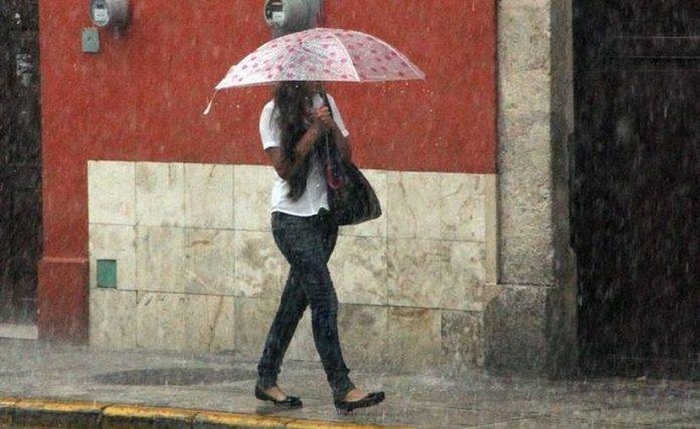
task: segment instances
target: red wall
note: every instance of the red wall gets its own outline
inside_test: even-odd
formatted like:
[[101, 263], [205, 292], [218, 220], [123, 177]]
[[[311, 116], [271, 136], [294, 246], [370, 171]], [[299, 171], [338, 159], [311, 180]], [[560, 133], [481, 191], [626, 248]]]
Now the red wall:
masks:
[[[258, 114], [270, 95], [270, 87], [225, 90], [217, 96], [212, 113], [206, 117], [201, 114], [216, 85], [230, 66], [270, 38], [262, 17], [263, 0], [213, 0], [203, 1], [131, 0], [133, 16], [129, 28], [122, 34], [101, 30], [101, 53], [88, 55], [81, 51], [81, 29], [90, 25], [87, 0], [39, 1], [40, 17], [44, 165], [44, 248], [39, 287], [39, 329], [44, 337], [84, 340], [86, 333], [87, 198], [86, 161], [91, 159], [250, 164], [263, 164], [266, 160], [260, 146], [257, 128]], [[496, 112], [495, 67], [495, 4], [494, 0], [446, 1], [404, 0], [326, 0], [325, 25], [368, 32], [396, 46], [427, 74], [427, 81], [377, 84], [333, 84], [329, 86], [351, 131], [357, 163], [363, 167], [393, 170], [495, 173]], [[69, 306], [55, 294], [76, 297]]]

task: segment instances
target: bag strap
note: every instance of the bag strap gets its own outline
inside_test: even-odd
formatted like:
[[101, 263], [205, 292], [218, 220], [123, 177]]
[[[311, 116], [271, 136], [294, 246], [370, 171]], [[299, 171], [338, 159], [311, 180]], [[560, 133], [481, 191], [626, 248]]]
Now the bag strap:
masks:
[[[342, 176], [340, 172], [340, 161], [336, 146], [331, 147], [329, 133], [328, 131], [324, 135], [327, 156], [325, 172], [327, 185], [332, 189], [337, 189], [343, 186]], [[332, 118], [333, 118], [333, 109], [325, 90], [321, 90], [320, 95], [322, 98], [324, 105], [328, 107]]]

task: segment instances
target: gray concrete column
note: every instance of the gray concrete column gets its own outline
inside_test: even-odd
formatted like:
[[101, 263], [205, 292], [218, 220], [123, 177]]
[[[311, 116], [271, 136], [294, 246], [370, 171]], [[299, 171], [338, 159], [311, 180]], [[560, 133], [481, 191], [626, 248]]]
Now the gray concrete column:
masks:
[[575, 307], [575, 283], [571, 274], [571, 255], [568, 249], [568, 182], [567, 141], [573, 127], [572, 111], [571, 8], [569, 2], [553, 2], [549, 0], [503, 0], [498, 3], [499, 121], [498, 161], [499, 261], [499, 283], [503, 289], [501, 295], [490, 303], [484, 315], [486, 364], [490, 370], [498, 373], [545, 374], [562, 364], [561, 353], [557, 351], [563, 333], [575, 333], [575, 320], [570, 313], [572, 287]]

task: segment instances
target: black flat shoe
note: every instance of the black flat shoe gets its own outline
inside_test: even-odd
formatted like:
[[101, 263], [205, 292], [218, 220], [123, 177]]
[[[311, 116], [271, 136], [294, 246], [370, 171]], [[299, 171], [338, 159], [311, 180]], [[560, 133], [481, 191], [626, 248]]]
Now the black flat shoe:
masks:
[[368, 407], [376, 405], [384, 401], [385, 397], [385, 393], [383, 391], [370, 393], [363, 398], [357, 401], [351, 401], [335, 400], [334, 403], [336, 409], [338, 413], [342, 414], [346, 414], [351, 412], [356, 409]]
[[299, 408], [303, 406], [303, 404], [300, 398], [292, 396], [288, 396], [283, 400], [278, 400], [273, 397], [260, 388], [256, 386], [255, 389], [255, 397], [260, 400], [267, 401], [271, 402], [278, 406], [285, 406], [291, 408]]

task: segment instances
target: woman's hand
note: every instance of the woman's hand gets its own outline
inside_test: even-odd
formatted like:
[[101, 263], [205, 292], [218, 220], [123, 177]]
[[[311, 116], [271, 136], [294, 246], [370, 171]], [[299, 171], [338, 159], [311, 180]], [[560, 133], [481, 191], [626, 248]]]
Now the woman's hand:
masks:
[[342, 133], [336, 122], [333, 119], [330, 108], [327, 106], [323, 106], [314, 110], [312, 114], [313, 118], [312, 127], [316, 127], [321, 132], [328, 130], [333, 134], [335, 143], [344, 159], [350, 162], [352, 157], [351, 150], [348, 140]]
[[324, 130], [332, 130], [338, 126], [333, 119], [331, 113], [329, 106], [323, 106], [314, 110], [312, 114], [314, 124], [320, 127]]

